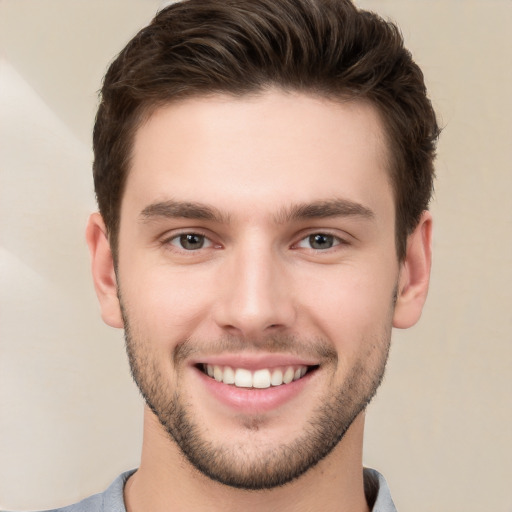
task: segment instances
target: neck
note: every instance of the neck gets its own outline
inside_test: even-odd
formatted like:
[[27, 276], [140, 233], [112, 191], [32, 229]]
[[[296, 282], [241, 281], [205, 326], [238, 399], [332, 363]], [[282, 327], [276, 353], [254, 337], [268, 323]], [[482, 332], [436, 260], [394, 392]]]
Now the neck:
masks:
[[236, 489], [213, 481], [199, 472], [185, 459], [177, 446], [169, 437], [153, 414], [146, 408], [144, 422], [144, 439], [140, 468], [128, 481], [125, 487], [125, 500], [127, 512], [141, 512], [145, 510], [156, 512], [172, 511], [179, 512], [234, 512], [240, 510], [259, 512], [263, 509], [283, 512], [321, 510], [325, 512], [365, 512], [369, 510], [364, 495], [362, 464], [362, 447], [364, 424], [364, 413], [360, 414], [352, 424], [341, 441], [329, 455], [299, 478], [283, 486], [268, 490], [252, 491]]

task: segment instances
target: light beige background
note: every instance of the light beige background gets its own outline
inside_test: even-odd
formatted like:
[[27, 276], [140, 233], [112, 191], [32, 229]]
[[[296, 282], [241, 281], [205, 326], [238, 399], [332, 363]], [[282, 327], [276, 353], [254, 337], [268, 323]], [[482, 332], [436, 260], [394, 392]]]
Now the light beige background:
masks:
[[[108, 63], [140, 26], [147, 23], [161, 3], [156, 0], [0, 0], [0, 367], [0, 508], [24, 510], [64, 505], [105, 488], [120, 471], [137, 466], [141, 440], [141, 402], [129, 376], [121, 333], [102, 325], [90, 280], [83, 228], [94, 203], [92, 187], [90, 137], [100, 81]], [[400, 511], [429, 512], [512, 511], [512, 200], [512, 37], [512, 2], [508, 0], [362, 0], [358, 3], [400, 23], [407, 43], [424, 71], [433, 101], [444, 128], [439, 150], [436, 196], [432, 208], [435, 215], [435, 257], [429, 301], [420, 324], [408, 332], [396, 332], [386, 380], [368, 413], [365, 463], [385, 473]]]

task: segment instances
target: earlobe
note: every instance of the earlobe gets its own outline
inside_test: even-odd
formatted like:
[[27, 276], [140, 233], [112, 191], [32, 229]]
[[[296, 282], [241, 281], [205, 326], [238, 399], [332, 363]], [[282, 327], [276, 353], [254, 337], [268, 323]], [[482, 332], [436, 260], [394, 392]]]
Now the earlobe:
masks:
[[397, 328], [408, 328], [412, 326], [419, 320], [428, 293], [432, 256], [432, 217], [429, 211], [424, 211], [419, 223], [407, 241], [407, 251], [405, 259], [402, 263], [393, 320], [393, 326]]
[[89, 218], [86, 230], [86, 239], [89, 249], [91, 260], [91, 267], [94, 284], [96, 292], [100, 305], [102, 318], [105, 323], [113, 327], [119, 328], [123, 328], [123, 323], [117, 289], [117, 283], [112, 253], [106, 232], [106, 228], [100, 213], [93, 213]]

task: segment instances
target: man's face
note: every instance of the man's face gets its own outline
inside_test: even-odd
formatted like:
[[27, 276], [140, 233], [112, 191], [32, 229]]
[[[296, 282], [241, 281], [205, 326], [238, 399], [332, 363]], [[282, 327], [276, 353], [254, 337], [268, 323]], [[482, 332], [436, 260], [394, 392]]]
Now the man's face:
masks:
[[394, 241], [394, 201], [386, 167], [386, 149], [379, 117], [371, 106], [355, 102], [340, 103], [275, 90], [250, 97], [234, 98], [222, 95], [186, 100], [157, 110], [136, 134], [131, 167], [122, 203], [117, 276], [132, 372], [153, 413], [193, 465], [212, 478], [232, 486], [257, 489], [281, 485], [303, 473], [332, 451], [374, 394], [382, 377], [388, 352], [399, 269]]

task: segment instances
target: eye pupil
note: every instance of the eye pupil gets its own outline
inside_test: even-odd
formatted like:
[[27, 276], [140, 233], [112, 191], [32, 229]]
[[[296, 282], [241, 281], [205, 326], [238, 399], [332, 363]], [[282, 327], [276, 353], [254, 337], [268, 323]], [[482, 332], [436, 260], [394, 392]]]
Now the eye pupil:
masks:
[[314, 249], [328, 249], [332, 247], [334, 243], [334, 236], [330, 235], [318, 233], [310, 236], [309, 239], [310, 246]]
[[204, 244], [204, 236], [196, 234], [190, 233], [192, 234], [184, 234], [180, 236], [180, 244], [184, 249], [191, 250], [201, 249]]

